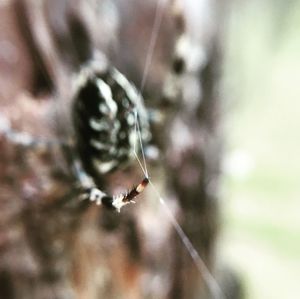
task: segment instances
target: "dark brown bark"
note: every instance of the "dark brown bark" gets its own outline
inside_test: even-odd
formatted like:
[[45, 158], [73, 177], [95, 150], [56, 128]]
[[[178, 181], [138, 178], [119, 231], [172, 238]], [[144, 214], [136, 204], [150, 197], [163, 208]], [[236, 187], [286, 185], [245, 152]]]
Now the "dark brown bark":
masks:
[[[124, 209], [120, 215], [78, 199], [75, 179], [71, 174], [68, 159], [59, 147], [37, 151], [14, 144], [4, 136], [0, 136], [0, 297], [8, 299], [81, 298], [200, 298], [209, 298], [207, 288], [191, 259], [159, 205], [155, 193], [149, 188], [137, 205]], [[124, 74], [139, 86], [153, 22], [155, 3], [132, 0], [119, 3], [116, 9], [119, 13], [114, 20], [120, 24], [118, 31], [108, 21], [103, 1], [99, 1], [98, 11], [90, 7], [94, 2], [44, 1], [42, 7], [30, 0], [11, 1], [0, 7], [0, 42], [13, 51], [1, 50], [0, 61], [1, 113], [10, 119], [13, 127], [39, 137], [54, 139], [69, 137], [72, 132], [69, 124], [71, 75], [88, 59], [93, 47], [101, 49]], [[207, 59], [191, 78], [203, 87], [195, 108], [182, 100], [167, 106], [157, 99], [162, 99], [163, 80], [171, 68], [173, 56], [173, 48], [177, 33], [172, 14], [168, 8], [165, 13], [147, 83], [144, 92], [146, 105], [151, 108], [160, 108], [167, 122], [153, 128], [154, 141], [160, 146], [160, 160], [149, 164], [152, 180], [167, 201], [183, 228], [210, 270], [214, 273], [215, 245], [218, 223], [218, 208], [217, 189], [219, 176], [220, 140], [218, 126], [220, 105], [216, 90], [218, 79], [217, 70], [220, 63], [217, 28], [207, 28], [208, 33], [198, 40], [202, 45]], [[113, 191], [120, 186], [129, 187], [140, 180], [140, 170], [137, 163], [102, 179], [103, 189]], [[187, 143], [178, 148], [173, 138], [179, 124], [189, 129], [190, 134]], [[10, 58], [14, 50], [17, 58]], [[183, 136], [175, 134], [179, 141]], [[177, 70], [183, 68], [177, 63]], [[198, 28], [205, 34], [206, 29]]]

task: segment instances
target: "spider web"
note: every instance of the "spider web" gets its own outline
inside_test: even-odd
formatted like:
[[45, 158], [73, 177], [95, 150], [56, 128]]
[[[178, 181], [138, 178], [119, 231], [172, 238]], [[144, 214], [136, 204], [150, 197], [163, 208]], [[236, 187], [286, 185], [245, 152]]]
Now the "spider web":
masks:
[[[206, 265], [204, 261], [186, 234], [168, 206], [155, 185], [150, 178], [144, 151], [144, 147], [142, 139], [140, 126], [138, 120], [138, 112], [135, 108], [135, 127], [136, 141], [134, 147], [134, 155], [145, 177], [149, 179], [149, 184], [169, 220], [186, 249], [193, 261], [213, 297], [217, 299], [224, 299], [225, 297], [220, 286]], [[141, 95], [144, 89], [149, 71], [149, 69], [152, 59], [164, 12], [168, 2], [167, 0], [158, 0], [157, 2], [154, 20], [149, 44], [146, 56], [145, 64], [139, 91], [139, 95]], [[137, 149], [139, 145], [142, 157], [142, 161], [139, 157]]]

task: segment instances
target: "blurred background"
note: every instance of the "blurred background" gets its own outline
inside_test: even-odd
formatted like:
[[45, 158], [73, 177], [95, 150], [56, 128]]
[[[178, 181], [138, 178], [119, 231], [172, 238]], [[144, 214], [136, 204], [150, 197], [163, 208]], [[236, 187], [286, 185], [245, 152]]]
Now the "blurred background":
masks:
[[300, 82], [300, 39], [299, 35], [300, 21], [300, 1], [283, 1], [271, 0], [265, 1], [254, 0], [250, 1], [232, 1], [228, 7], [224, 38], [225, 52], [223, 75], [223, 93], [225, 97], [226, 122], [225, 133], [227, 144], [226, 154], [224, 159], [223, 204], [223, 232], [220, 244], [223, 258], [239, 271], [244, 283], [246, 298], [259, 299], [295, 298], [300, 290], [299, 282], [300, 272], [300, 186], [299, 182], [300, 170], [300, 119], [299, 114]]

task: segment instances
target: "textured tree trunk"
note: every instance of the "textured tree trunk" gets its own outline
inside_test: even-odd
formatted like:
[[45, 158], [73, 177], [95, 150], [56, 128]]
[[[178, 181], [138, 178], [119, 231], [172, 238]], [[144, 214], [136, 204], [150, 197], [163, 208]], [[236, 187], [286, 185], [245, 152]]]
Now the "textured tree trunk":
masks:
[[[135, 206], [127, 207], [119, 214], [78, 199], [76, 181], [71, 174], [68, 158], [61, 148], [53, 145], [50, 150], [42, 147], [38, 149], [24, 147], [2, 134], [0, 141], [0, 297], [5, 299], [84, 298], [177, 298], [210, 298], [210, 293], [204, 281], [165, 213], [154, 190], [150, 186]], [[0, 7], [0, 92], [1, 114], [9, 119], [13, 129], [29, 133], [35, 137], [53, 140], [68, 138], [72, 132], [70, 125], [71, 77], [90, 56], [92, 49], [97, 48], [104, 52], [119, 69], [139, 87], [154, 20], [155, 1], [79, 1], [48, 1], [20, 0], [4, 2]], [[186, 4], [187, 31], [192, 42], [201, 48], [203, 55], [200, 66], [184, 74], [177, 100], [171, 103], [164, 99], [162, 92], [167, 75], [170, 71], [174, 55], [174, 45], [179, 34], [171, 4], [167, 5], [144, 92], [145, 104], [150, 109], [158, 109], [165, 121], [153, 126], [153, 142], [159, 149], [159, 159], [148, 163], [152, 180], [210, 270], [215, 272], [215, 245], [218, 223], [218, 187], [221, 140], [218, 127], [220, 106], [217, 91], [220, 50], [217, 27], [218, 15], [214, 2], [209, 0]], [[129, 188], [141, 178], [141, 170], [136, 162], [102, 179], [102, 189], [114, 192], [122, 187]]]

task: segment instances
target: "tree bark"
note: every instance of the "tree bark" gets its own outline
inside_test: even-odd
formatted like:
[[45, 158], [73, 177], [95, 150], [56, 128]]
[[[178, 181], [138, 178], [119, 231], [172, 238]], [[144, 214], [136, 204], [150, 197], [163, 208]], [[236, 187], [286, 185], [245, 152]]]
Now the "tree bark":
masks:
[[[78, 199], [78, 191], [66, 157], [60, 147], [34, 149], [18, 145], [2, 134], [0, 138], [0, 297], [8, 299], [92, 298], [210, 298], [210, 293], [195, 265], [178, 237], [151, 187], [138, 199], [138, 203], [125, 209], [119, 214]], [[88, 58], [94, 48], [98, 48], [108, 56], [114, 65], [139, 87], [141, 80], [155, 12], [155, 1], [55, 1], [18, 0], [9, 2], [0, 6], [0, 41], [1, 45], [0, 62], [0, 94], [1, 114], [9, 119], [14, 130], [24, 131], [36, 137], [54, 140], [59, 138], [67, 139], [71, 133], [69, 121], [71, 97], [71, 77]], [[174, 47], [178, 33], [170, 6], [166, 9], [145, 88], [143, 92], [147, 108], [159, 110], [166, 122], [153, 127], [153, 142], [159, 149], [159, 159], [148, 163], [151, 179], [210, 270], [215, 273], [215, 245], [218, 227], [218, 189], [221, 143], [219, 125], [220, 103], [217, 92], [220, 49], [217, 25], [217, 8], [213, 1], [204, 1], [206, 5], [199, 5], [195, 4], [186, 7], [187, 31], [192, 41], [202, 47], [204, 57], [201, 65], [195, 71], [185, 74], [179, 99], [171, 104], [164, 101], [162, 91], [166, 77], [170, 71], [174, 55]], [[103, 189], [113, 192], [121, 187], [129, 187], [141, 179], [141, 170], [136, 162], [128, 167], [103, 178]], [[209, 19], [200, 21], [196, 18], [201, 16], [205, 19], [209, 15]], [[193, 7], [199, 10], [197, 15], [193, 14]], [[189, 92], [195, 88], [196, 93]]]

